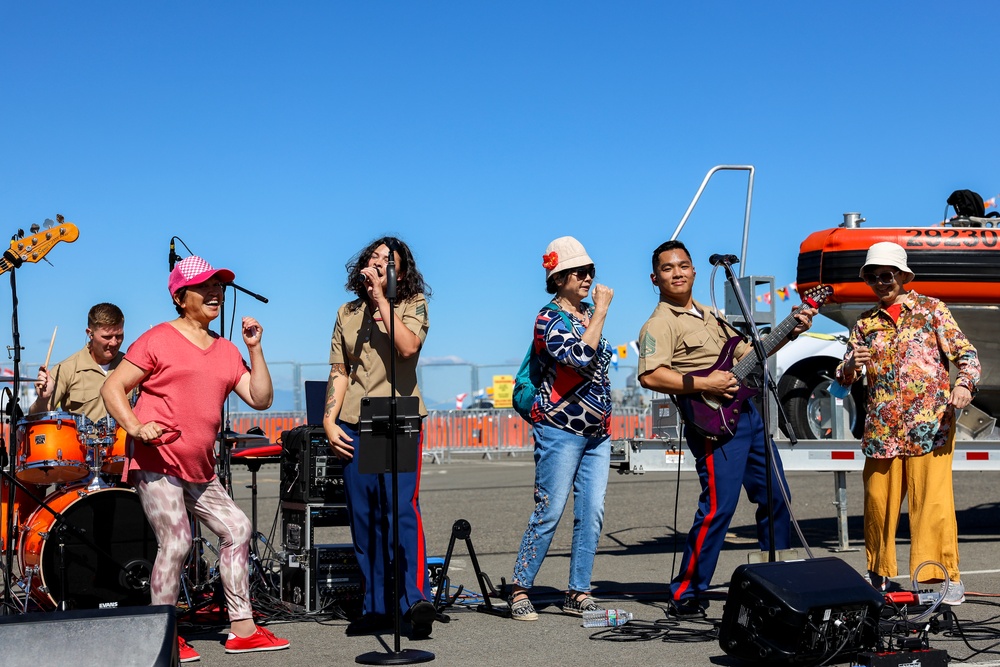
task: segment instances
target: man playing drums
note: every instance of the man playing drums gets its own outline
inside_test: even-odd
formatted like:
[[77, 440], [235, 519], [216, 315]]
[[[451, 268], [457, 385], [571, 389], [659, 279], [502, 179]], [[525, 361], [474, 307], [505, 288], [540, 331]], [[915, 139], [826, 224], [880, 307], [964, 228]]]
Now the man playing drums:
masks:
[[109, 372], [118, 366], [124, 355], [119, 351], [123, 341], [124, 315], [118, 307], [110, 303], [99, 303], [89, 310], [86, 333], [89, 339], [85, 347], [57, 365], [51, 371], [43, 366], [39, 370], [35, 385], [38, 397], [28, 409], [28, 413], [48, 412], [59, 408], [70, 413], [83, 415], [94, 422], [108, 415], [100, 391]]

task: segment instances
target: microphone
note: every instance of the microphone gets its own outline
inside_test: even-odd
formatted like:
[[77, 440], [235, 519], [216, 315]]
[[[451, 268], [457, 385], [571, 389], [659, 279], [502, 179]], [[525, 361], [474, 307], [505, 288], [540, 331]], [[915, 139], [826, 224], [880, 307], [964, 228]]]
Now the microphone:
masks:
[[739, 263], [739, 259], [736, 255], [728, 254], [712, 254], [709, 259], [710, 263], [714, 266], [721, 264], [725, 264], [730, 265]]
[[393, 254], [390, 254], [389, 261], [386, 268], [386, 298], [390, 300], [395, 300], [396, 296], [396, 285], [397, 279], [396, 268]]
[[169, 255], [168, 259], [169, 263], [169, 270], [172, 271], [178, 258], [175, 249], [175, 238], [177, 237], [172, 237], [170, 241], [169, 248]]

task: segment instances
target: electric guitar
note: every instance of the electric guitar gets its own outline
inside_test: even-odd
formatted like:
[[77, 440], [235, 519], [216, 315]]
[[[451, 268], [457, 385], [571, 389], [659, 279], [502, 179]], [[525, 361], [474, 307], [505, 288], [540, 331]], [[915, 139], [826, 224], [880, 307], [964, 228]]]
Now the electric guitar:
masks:
[[[759, 361], [753, 349], [734, 365], [734, 355], [738, 346], [744, 339], [740, 336], [734, 336], [725, 343], [715, 364], [708, 368], [687, 373], [696, 377], [705, 377], [717, 370], [730, 371], [739, 383], [735, 396], [729, 399], [703, 394], [677, 394], [674, 399], [686, 421], [711, 439], [726, 438], [733, 436], [739, 423], [740, 413], [744, 402], [759, 392], [759, 388], [746, 385], [745, 380], [757, 369]], [[775, 327], [762, 341], [765, 352], [768, 356], [799, 323], [793, 312]], [[819, 285], [806, 291], [802, 298], [804, 304], [817, 309], [833, 294], [833, 288], [827, 285]]]
[[57, 215], [57, 224], [47, 219], [48, 226], [40, 229], [36, 224], [27, 238], [22, 234], [11, 241], [9, 250], [4, 251], [0, 257], [0, 274], [18, 267], [24, 262], [37, 262], [45, 256], [54, 245], [61, 241], [72, 242], [78, 238], [79, 232], [75, 225], [64, 221], [63, 216]]

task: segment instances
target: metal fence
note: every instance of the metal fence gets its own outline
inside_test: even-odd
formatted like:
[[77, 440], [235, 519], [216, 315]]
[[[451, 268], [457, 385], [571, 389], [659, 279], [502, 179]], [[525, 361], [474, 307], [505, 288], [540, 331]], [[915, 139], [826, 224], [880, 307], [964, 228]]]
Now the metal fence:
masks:
[[[449, 460], [453, 453], [476, 453], [488, 458], [502, 454], [533, 450], [531, 426], [511, 409], [490, 409], [486, 410], [431, 410], [423, 425], [423, 452], [438, 462]], [[280, 442], [282, 432], [306, 423], [305, 411], [283, 412], [231, 412], [229, 427], [243, 434], [253, 427], [260, 427], [272, 442]], [[614, 412], [611, 422], [611, 435], [613, 439], [637, 437], [650, 437], [652, 432], [652, 419], [648, 409], [620, 408]]]

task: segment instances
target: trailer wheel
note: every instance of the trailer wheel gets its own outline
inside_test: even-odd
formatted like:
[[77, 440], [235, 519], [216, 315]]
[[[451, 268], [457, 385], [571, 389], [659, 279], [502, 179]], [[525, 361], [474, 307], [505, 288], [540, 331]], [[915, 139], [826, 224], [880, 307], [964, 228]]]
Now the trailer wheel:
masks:
[[[782, 404], [797, 438], [802, 439], [819, 439], [832, 437], [833, 425], [831, 418], [831, 397], [829, 389], [834, 380], [837, 362], [833, 360], [823, 360], [818, 363], [801, 364], [794, 366], [784, 373], [779, 386]], [[851, 394], [844, 398], [844, 404], [848, 412], [851, 434], [856, 438], [860, 438], [863, 432], [864, 420], [865, 391], [861, 382], [857, 382], [852, 388]]]

